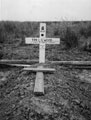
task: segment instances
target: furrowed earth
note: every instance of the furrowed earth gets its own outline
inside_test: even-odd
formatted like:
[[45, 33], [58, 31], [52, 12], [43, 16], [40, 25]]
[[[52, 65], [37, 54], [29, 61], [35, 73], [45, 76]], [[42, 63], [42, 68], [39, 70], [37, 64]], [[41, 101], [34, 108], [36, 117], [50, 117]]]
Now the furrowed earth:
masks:
[[[44, 96], [38, 96], [34, 95], [33, 91], [34, 89], [35, 78], [36, 74], [29, 71], [25, 71], [20, 67], [8, 67], [1, 66], [0, 69], [0, 120], [91, 120], [91, 70], [83, 69], [78, 69], [70, 68], [70, 66], [49, 65], [47, 66], [49, 67], [57, 69], [56, 70], [53, 74], [45, 73], [44, 76], [44, 86], [45, 92]], [[46, 59], [49, 60], [81, 60], [86, 60], [84, 61], [91, 60], [91, 58], [90, 53], [86, 52], [82, 52], [75, 49], [71, 50], [60, 50], [60, 46], [56, 46], [56, 47], [52, 46], [51, 48], [47, 46], [46, 51]], [[38, 59], [38, 48], [36, 45], [35, 47], [31, 45], [32, 46], [22, 47], [16, 47], [4, 46], [4, 54], [3, 59]]]

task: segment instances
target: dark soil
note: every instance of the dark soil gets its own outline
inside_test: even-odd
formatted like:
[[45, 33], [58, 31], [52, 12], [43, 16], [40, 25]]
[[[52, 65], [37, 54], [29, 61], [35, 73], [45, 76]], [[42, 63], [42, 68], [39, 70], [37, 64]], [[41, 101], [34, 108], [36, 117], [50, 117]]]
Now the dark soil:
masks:
[[[72, 69], [60, 66], [53, 66], [56, 70], [57, 71], [53, 74], [45, 74], [44, 83], [45, 81], [45, 95], [43, 96], [35, 96], [33, 92], [34, 87], [35, 75], [34, 73], [25, 71], [19, 68], [4, 68], [0, 70], [0, 120], [91, 120], [91, 78], [91, 72], [90, 70], [86, 70]], [[85, 76], [89, 76], [89, 81], [88, 80], [87, 81], [88, 77]]]
[[[67, 67], [63, 66], [54, 65], [48, 67], [56, 68], [56, 72], [52, 74], [44, 74], [44, 86], [45, 92], [44, 96], [36, 96], [33, 91], [34, 89], [35, 78], [36, 74], [28, 71], [25, 71], [21, 68], [17, 67], [13, 67], [11, 68], [7, 66], [0, 68], [0, 120], [91, 120], [91, 70], [77, 69]], [[76, 49], [66, 50], [60, 50], [60, 46], [55, 47], [53, 46], [50, 48], [48, 45], [46, 48], [46, 59], [51, 60], [83, 60], [88, 61], [86, 60], [91, 60], [91, 54], [90, 52], [86, 52], [80, 51]], [[24, 46], [17, 48], [19, 47], [4, 46], [3, 51], [3, 59], [38, 59], [38, 46]]]

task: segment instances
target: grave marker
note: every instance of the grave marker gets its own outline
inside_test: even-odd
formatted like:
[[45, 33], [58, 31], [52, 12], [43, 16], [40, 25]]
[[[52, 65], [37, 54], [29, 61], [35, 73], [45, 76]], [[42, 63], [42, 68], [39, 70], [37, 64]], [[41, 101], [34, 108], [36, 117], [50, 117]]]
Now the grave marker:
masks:
[[[46, 38], [46, 24], [44, 23], [40, 23], [40, 37], [39, 38], [35, 37], [31, 38], [26, 38], [25, 40], [26, 44], [39, 44], [39, 63], [45, 63], [45, 50], [46, 44], [59, 44], [60, 43], [60, 39], [58, 38]], [[38, 95], [43, 94], [44, 94], [44, 76], [43, 72], [50, 72], [51, 70], [51, 72], [55, 71], [55, 69], [47, 68], [43, 68], [43, 66], [38, 66], [38, 68], [30, 68], [28, 67], [23, 69], [25, 70], [29, 70], [37, 72], [36, 73], [36, 77], [35, 82], [34, 93], [36, 94], [40, 94]]]
[[60, 39], [58, 38], [46, 38], [46, 24], [44, 23], [40, 23], [40, 37], [39, 38], [35, 37], [33, 37], [29, 38], [29, 37], [25, 39], [26, 44], [39, 44], [39, 63], [45, 63], [45, 48], [46, 44], [60, 44]]

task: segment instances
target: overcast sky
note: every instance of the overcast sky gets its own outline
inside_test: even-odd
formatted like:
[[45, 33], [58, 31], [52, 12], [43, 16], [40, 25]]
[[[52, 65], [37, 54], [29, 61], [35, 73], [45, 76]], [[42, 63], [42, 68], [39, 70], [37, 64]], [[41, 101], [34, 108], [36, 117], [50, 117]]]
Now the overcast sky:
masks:
[[0, 0], [0, 20], [4, 20], [25, 21], [52, 21], [69, 20], [91, 20], [91, 0]]

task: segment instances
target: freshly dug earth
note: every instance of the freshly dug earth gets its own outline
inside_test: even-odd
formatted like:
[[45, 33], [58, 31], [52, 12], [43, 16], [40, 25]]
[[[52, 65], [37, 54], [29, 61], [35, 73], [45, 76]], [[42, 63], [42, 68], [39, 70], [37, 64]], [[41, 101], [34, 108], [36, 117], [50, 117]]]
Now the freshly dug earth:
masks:
[[44, 80], [45, 88], [45, 95], [43, 96], [35, 96], [33, 92], [34, 87], [35, 75], [37, 74], [27, 71], [23, 71], [23, 69], [17, 68], [1, 68], [0, 71], [0, 120], [91, 120], [91, 74], [91, 70], [82, 70], [70, 68], [62, 66], [48, 66], [56, 69], [56, 72], [52, 74], [45, 74]]

